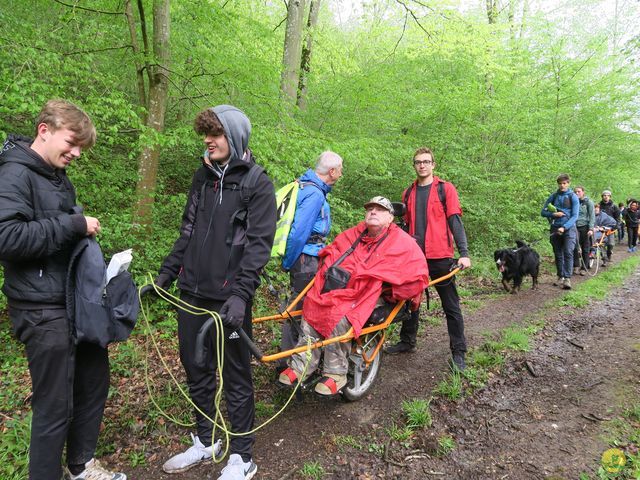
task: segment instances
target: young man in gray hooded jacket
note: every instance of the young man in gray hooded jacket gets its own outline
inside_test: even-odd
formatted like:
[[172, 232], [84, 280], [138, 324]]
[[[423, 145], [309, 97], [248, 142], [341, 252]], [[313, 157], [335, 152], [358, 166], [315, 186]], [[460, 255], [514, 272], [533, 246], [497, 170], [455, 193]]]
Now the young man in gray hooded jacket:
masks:
[[[241, 328], [251, 337], [251, 307], [255, 291], [260, 282], [259, 272], [269, 259], [275, 232], [276, 212], [274, 186], [264, 171], [260, 172], [251, 189], [241, 189], [242, 181], [255, 163], [248, 145], [251, 128], [249, 120], [243, 112], [227, 104], [201, 111], [195, 118], [194, 131], [203, 136], [206, 148], [200, 168], [195, 172], [183, 215], [179, 236], [160, 269], [156, 283], [166, 289], [176, 278], [182, 300], [194, 306], [224, 314], [224, 353], [223, 378], [228, 415], [233, 433], [246, 433], [254, 427], [254, 395], [250, 363], [250, 352], [236, 331]], [[178, 335], [181, 361], [186, 372], [190, 395], [196, 406], [197, 436], [192, 436], [194, 445], [166, 461], [162, 469], [169, 474], [183, 472], [219, 453], [221, 444], [212, 438], [212, 423], [215, 413], [214, 399], [216, 384], [215, 342], [210, 345], [204, 368], [195, 363], [196, 335], [208, 316], [178, 311]], [[251, 479], [258, 469], [252, 459], [253, 435], [233, 436], [230, 445], [230, 459], [220, 475], [220, 480]]]

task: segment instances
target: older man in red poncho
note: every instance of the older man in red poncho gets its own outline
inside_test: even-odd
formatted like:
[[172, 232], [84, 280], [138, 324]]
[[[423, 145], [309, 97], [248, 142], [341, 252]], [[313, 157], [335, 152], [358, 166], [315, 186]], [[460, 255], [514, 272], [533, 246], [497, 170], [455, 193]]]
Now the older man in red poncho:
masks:
[[[337, 236], [334, 242], [319, 252], [319, 257], [323, 262], [317, 273], [315, 282], [304, 301], [302, 327], [304, 335], [300, 338], [298, 346], [306, 345], [309, 337], [313, 343], [319, 339], [345, 334], [352, 326], [357, 337], [381, 297], [383, 285], [390, 287], [389, 297], [395, 301], [412, 299], [414, 308], [419, 305], [421, 295], [428, 284], [428, 273], [426, 261], [415, 240], [393, 223], [393, 206], [387, 198], [377, 196], [365, 204], [365, 221]], [[349, 343], [336, 343], [324, 347], [323, 378], [316, 384], [315, 391], [324, 395], [334, 395], [347, 384], [348, 356], [351, 347]], [[306, 362], [304, 353], [291, 356], [289, 367], [280, 374], [279, 381], [286, 385], [292, 385], [301, 378]], [[350, 274], [346, 287], [327, 291], [325, 284], [327, 269], [336, 263]], [[320, 350], [314, 349], [307, 371], [307, 377], [317, 369], [320, 358]], [[352, 252], [344, 255], [352, 247]]]

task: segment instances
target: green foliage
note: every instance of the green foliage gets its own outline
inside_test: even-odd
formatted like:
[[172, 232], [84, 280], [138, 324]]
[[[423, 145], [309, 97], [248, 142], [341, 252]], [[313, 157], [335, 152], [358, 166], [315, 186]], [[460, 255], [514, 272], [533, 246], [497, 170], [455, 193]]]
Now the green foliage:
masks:
[[379, 443], [370, 443], [367, 448], [368, 453], [371, 453], [377, 456], [382, 456], [384, 453], [384, 445]]
[[31, 412], [23, 418], [11, 418], [4, 423], [4, 428], [3, 433], [0, 437], [0, 473], [2, 478], [8, 480], [21, 480], [28, 477], [28, 456], [30, 436]]
[[[427, 145], [435, 149], [436, 174], [457, 184], [474, 266], [468, 274], [483, 278], [496, 278], [490, 252], [513, 244], [516, 239], [534, 242], [541, 254], [549, 256], [548, 225], [540, 215], [541, 205], [555, 186], [555, 175], [566, 170], [595, 200], [602, 188], [612, 188], [616, 201], [638, 194], [640, 179], [635, 174], [640, 151], [637, 105], [638, 79], [636, 61], [640, 47], [637, 34], [627, 41], [609, 38], [614, 29], [589, 5], [573, 5], [571, 20], [532, 15], [517, 35], [500, 13], [499, 22], [488, 26], [486, 16], [470, 11], [462, 13], [440, 1], [428, 6], [412, 5], [421, 23], [403, 21], [406, 13], [398, 1], [364, 2], [362, 15], [339, 25], [324, 5], [314, 47], [307, 110], [288, 113], [278, 93], [284, 29], [278, 26], [286, 10], [284, 2], [183, 0], [172, 2], [170, 92], [163, 133], [142, 126], [145, 107], [138, 103], [134, 63], [155, 60], [132, 52], [124, 15], [106, 15], [52, 1], [44, 9], [40, 0], [2, 0], [0, 49], [0, 134], [33, 135], [33, 120], [47, 99], [61, 96], [79, 104], [92, 116], [98, 131], [98, 144], [68, 169], [86, 213], [100, 218], [103, 231], [99, 239], [107, 257], [121, 250], [134, 247], [133, 275], [143, 284], [149, 271], [154, 276], [177, 236], [193, 172], [200, 164], [202, 144], [191, 125], [197, 111], [215, 104], [230, 103], [241, 107], [253, 121], [251, 147], [278, 187], [306, 171], [322, 150], [333, 149], [345, 159], [344, 177], [330, 193], [334, 225], [331, 236], [362, 220], [365, 200], [379, 193], [397, 201], [415, 176], [410, 161], [417, 146]], [[486, 370], [501, 366], [507, 351], [527, 351], [529, 330], [514, 326], [470, 354], [469, 371], [442, 381], [437, 390], [448, 398], [461, 398], [464, 380], [473, 387], [484, 383]], [[29, 383], [12, 381], [28, 375], [22, 349], [9, 333], [8, 322], [0, 322], [1, 366], [0, 412], [21, 411]], [[143, 146], [156, 141], [161, 147], [152, 229], [141, 233], [131, 223], [139, 172], [136, 159]], [[582, 284], [564, 296], [561, 305], [580, 306], [605, 294], [605, 284], [618, 284], [639, 261], [631, 259]], [[164, 340], [176, 339], [175, 314], [158, 302], [150, 307], [154, 333]], [[113, 374], [128, 375], [144, 353], [125, 343], [114, 350]], [[100, 11], [122, 12], [121, 0], [94, 0], [89, 7]], [[255, 303], [257, 314], [273, 311], [273, 301], [261, 290]], [[158, 394], [161, 404], [177, 411], [175, 390]], [[461, 289], [466, 307], [478, 305], [473, 291]], [[629, 18], [636, 18], [639, 6], [627, 6]], [[130, 462], [144, 462], [144, 453], [136, 452]], [[14, 474], [0, 466], [0, 478], [11, 478]], [[275, 274], [277, 284], [287, 284], [286, 274]], [[150, 0], [142, 0], [148, 15], [152, 12]], [[17, 429], [28, 420], [16, 414]], [[0, 465], [20, 465], [24, 457]], [[268, 270], [277, 273], [279, 266], [272, 261]], [[380, 445], [371, 444], [369, 450], [379, 453]], [[429, 316], [431, 322], [441, 323], [441, 317]], [[6, 307], [6, 299], [0, 296], [0, 309]]]
[[496, 351], [487, 344], [483, 344], [481, 348], [474, 349], [470, 356], [469, 363], [485, 369], [490, 369], [501, 366], [504, 362], [504, 356], [500, 353]]

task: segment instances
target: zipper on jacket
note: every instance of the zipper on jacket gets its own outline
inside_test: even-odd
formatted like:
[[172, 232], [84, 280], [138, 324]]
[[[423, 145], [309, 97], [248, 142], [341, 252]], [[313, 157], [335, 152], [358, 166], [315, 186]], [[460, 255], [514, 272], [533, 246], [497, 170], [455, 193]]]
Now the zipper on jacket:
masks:
[[[200, 265], [200, 259], [206, 243], [206, 241], [211, 230], [212, 225], [214, 216], [218, 203], [218, 199], [216, 194], [221, 195], [222, 193], [222, 188], [218, 188], [219, 186], [219, 182], [214, 180], [212, 187], [213, 191], [214, 191], [213, 208], [211, 212], [209, 221], [205, 235], [200, 247], [198, 250], [198, 256], [196, 265]], [[200, 269], [196, 267], [196, 276], [195, 280], [194, 293], [198, 294], [199, 284], [199, 275]], [[206, 181], [203, 186], [201, 198], [204, 202], [204, 194], [206, 190]], [[203, 205], [203, 209], [207, 206]], [[197, 217], [197, 209], [196, 211], [196, 219]], [[199, 201], [200, 204], [200, 198]]]

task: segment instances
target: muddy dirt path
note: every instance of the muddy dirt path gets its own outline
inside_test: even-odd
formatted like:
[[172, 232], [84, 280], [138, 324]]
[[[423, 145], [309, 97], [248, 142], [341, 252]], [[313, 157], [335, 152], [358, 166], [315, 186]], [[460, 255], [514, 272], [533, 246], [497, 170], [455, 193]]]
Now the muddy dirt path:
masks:
[[[254, 459], [259, 468], [257, 478], [268, 480], [303, 478], [296, 472], [308, 462], [317, 462], [324, 468], [326, 478], [363, 479], [383, 478], [396, 479], [449, 478], [489, 479], [500, 478], [577, 478], [580, 472], [591, 472], [607, 443], [600, 438], [606, 421], [616, 415], [622, 394], [618, 385], [631, 386], [636, 398], [640, 398], [640, 313], [640, 297], [636, 294], [640, 281], [640, 272], [636, 272], [623, 286], [605, 299], [577, 312], [559, 310], [545, 317], [546, 327], [535, 336], [531, 351], [522, 358], [508, 361], [502, 372], [473, 396], [458, 402], [433, 400], [434, 425], [404, 444], [390, 441], [386, 429], [400, 417], [402, 399], [429, 398], [432, 390], [448, 371], [448, 338], [445, 325], [427, 328], [422, 332], [416, 353], [384, 357], [379, 376], [367, 399], [354, 403], [321, 399], [307, 394], [303, 401], [291, 405], [284, 415], [258, 433]], [[538, 291], [531, 291], [528, 280], [519, 295], [502, 295], [487, 301], [482, 308], [465, 314], [467, 340], [470, 347], [484, 342], [484, 333], [497, 331], [535, 314], [548, 301], [561, 296], [564, 292], [552, 284], [553, 277], [545, 276]], [[147, 466], [134, 469], [121, 465], [133, 480], [176, 478], [162, 473], [160, 465], [173, 452], [159, 444], [148, 453], [152, 459]], [[217, 478], [221, 466], [201, 465], [178, 476], [185, 480]], [[456, 443], [455, 451], [441, 458], [433, 454], [435, 439], [444, 434], [452, 435]], [[359, 445], [336, 445], [335, 436], [356, 439]], [[615, 260], [627, 257], [626, 249], [616, 247]], [[576, 284], [587, 277], [573, 277]], [[181, 429], [176, 429], [176, 435], [187, 434]]]

